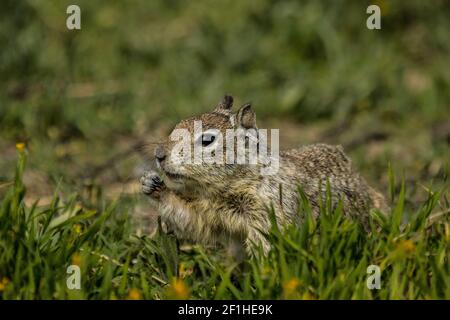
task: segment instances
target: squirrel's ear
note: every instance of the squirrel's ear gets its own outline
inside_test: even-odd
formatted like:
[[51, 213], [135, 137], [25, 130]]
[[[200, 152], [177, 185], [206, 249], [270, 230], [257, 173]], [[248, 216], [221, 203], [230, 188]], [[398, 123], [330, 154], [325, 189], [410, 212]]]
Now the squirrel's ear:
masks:
[[255, 128], [256, 130], [256, 115], [252, 108], [250, 103], [247, 103], [240, 108], [237, 113], [237, 118], [238, 124], [242, 127], [246, 129]]
[[233, 103], [233, 98], [232, 96], [227, 94], [227, 95], [224, 96], [222, 100], [216, 107], [214, 111], [217, 112], [227, 114], [229, 114], [231, 110]]

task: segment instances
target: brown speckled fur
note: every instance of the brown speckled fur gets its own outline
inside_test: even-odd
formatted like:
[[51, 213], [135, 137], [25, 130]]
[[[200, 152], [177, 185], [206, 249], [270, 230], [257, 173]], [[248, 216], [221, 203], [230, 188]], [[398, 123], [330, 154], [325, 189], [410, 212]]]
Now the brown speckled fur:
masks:
[[[149, 173], [141, 179], [144, 192], [150, 196], [158, 207], [162, 218], [174, 231], [179, 237], [202, 243], [213, 243], [220, 241], [242, 242], [249, 250], [253, 243], [261, 243], [266, 251], [270, 247], [258, 230], [267, 230], [270, 224], [266, 207], [273, 205], [278, 221], [283, 225], [292, 223], [298, 207], [299, 199], [298, 186], [302, 188], [310, 202], [315, 216], [319, 215], [319, 200], [326, 192], [326, 180], [330, 185], [334, 205], [342, 198], [345, 213], [366, 225], [369, 210], [374, 207], [386, 213], [387, 207], [383, 196], [368, 185], [362, 177], [352, 169], [350, 158], [345, 155], [342, 147], [322, 144], [316, 144], [296, 149], [280, 152], [280, 169], [276, 175], [260, 175], [260, 165], [219, 165], [213, 164], [191, 165], [174, 165], [169, 156], [161, 163], [163, 181], [158, 186], [149, 180], [152, 175], [160, 175], [156, 173]], [[224, 133], [226, 129], [252, 126], [256, 128], [255, 115], [249, 106], [243, 107], [236, 113], [231, 113], [232, 97], [226, 96], [213, 112], [181, 121], [175, 128], [185, 128], [192, 132], [194, 120], [202, 120], [203, 129], [215, 128]], [[168, 140], [160, 146], [167, 156], [175, 143]], [[182, 175], [180, 179], [172, 179], [167, 173]], [[280, 186], [282, 191], [280, 200]]]

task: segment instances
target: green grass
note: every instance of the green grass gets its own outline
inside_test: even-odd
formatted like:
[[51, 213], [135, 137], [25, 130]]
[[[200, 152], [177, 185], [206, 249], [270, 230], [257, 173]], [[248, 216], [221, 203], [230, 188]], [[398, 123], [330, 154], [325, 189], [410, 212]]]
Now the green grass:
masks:
[[[300, 226], [291, 226], [280, 232], [272, 211], [268, 209], [268, 219], [272, 219], [272, 228], [266, 236], [273, 246], [268, 255], [257, 254], [243, 263], [236, 264], [220, 251], [196, 246], [183, 248], [173, 236], [164, 233], [160, 226], [153, 237], [136, 235], [133, 231], [131, 209], [117, 203], [105, 203], [97, 208], [88, 209], [76, 204], [76, 197], [64, 202], [55, 194], [52, 203], [46, 208], [24, 205], [26, 191], [22, 181], [28, 151], [22, 150], [19, 155], [14, 181], [0, 204], [0, 299], [123, 299], [132, 298], [155, 299], [180, 298], [203, 299], [450, 299], [449, 222], [449, 204], [444, 190], [429, 190], [427, 198], [414, 213], [406, 208], [404, 184], [400, 183], [399, 192], [391, 191], [395, 198], [391, 214], [387, 216], [374, 211], [370, 220], [370, 232], [365, 231], [358, 223], [343, 216], [339, 205], [333, 211], [325, 198], [320, 218], [316, 220], [312, 218], [308, 202], [299, 190], [302, 199], [298, 217], [301, 222]], [[370, 290], [366, 287], [367, 267], [373, 263], [381, 268], [381, 290]], [[81, 290], [68, 290], [66, 268], [72, 264], [80, 265], [81, 272]], [[395, 179], [391, 173], [391, 181], [394, 187]]]

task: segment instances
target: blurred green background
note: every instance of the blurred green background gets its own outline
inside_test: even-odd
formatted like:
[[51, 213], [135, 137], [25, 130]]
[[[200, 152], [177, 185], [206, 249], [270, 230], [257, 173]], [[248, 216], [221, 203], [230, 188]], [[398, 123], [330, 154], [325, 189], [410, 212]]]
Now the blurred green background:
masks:
[[[261, 127], [281, 128], [281, 146], [292, 147], [307, 143], [322, 142], [343, 144], [364, 176], [386, 193], [388, 163], [405, 172], [406, 180], [412, 185], [410, 198], [413, 203], [421, 183], [433, 181], [440, 177], [449, 158], [450, 128], [450, 6], [448, 1], [316, 1], [211, 1], [143, 0], [121, 1], [75, 1], [81, 7], [81, 30], [67, 30], [66, 25], [66, 7], [74, 1], [2, 0], [0, 17], [0, 186], [12, 180], [17, 155], [16, 142], [26, 142], [29, 153], [29, 168], [25, 176], [29, 199], [50, 199], [56, 185], [68, 192], [104, 194], [114, 198], [138, 193], [137, 179], [143, 160], [133, 147], [140, 143], [158, 141], [180, 119], [208, 110], [218, 102], [224, 93], [232, 93], [237, 103], [253, 101]], [[381, 7], [381, 30], [366, 29], [366, 9], [372, 3]]]

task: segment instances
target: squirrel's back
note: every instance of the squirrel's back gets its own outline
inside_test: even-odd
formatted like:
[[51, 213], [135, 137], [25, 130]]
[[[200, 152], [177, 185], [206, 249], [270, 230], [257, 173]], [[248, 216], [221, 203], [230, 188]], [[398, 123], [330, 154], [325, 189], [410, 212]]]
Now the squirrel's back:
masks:
[[[294, 149], [281, 152], [280, 173], [279, 181], [287, 181], [292, 185], [298, 185], [306, 194], [311, 202], [312, 206], [318, 210], [319, 203], [317, 199], [325, 196], [327, 185], [328, 184], [331, 190], [332, 196], [336, 203], [341, 199], [344, 204], [344, 210], [351, 215], [359, 215], [368, 213], [369, 209], [374, 208], [386, 212], [388, 208], [383, 195], [373, 189], [367, 183], [354, 169], [350, 160], [344, 152], [343, 147], [339, 145], [335, 146], [324, 144], [315, 144]], [[289, 192], [295, 192], [292, 188]], [[291, 189], [287, 186], [285, 189]]]

